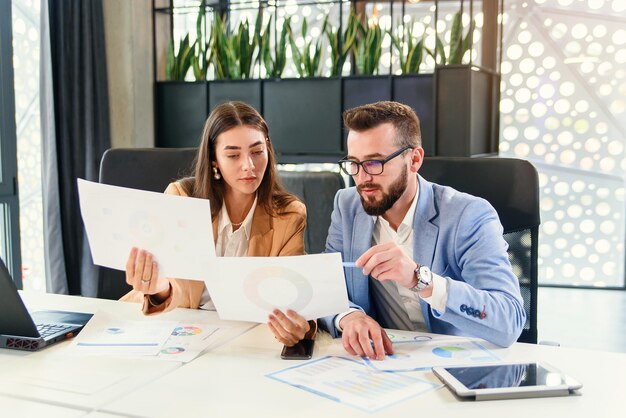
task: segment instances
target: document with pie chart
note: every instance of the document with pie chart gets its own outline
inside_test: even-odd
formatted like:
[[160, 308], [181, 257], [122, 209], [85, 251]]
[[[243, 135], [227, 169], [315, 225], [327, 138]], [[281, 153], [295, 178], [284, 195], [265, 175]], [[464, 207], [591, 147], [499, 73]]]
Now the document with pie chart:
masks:
[[439, 336], [435, 338], [419, 338], [412, 341], [408, 340], [393, 342], [394, 354], [388, 355], [381, 361], [372, 361], [366, 358], [361, 359], [373, 369], [384, 372], [403, 372], [419, 370], [426, 370], [436, 366], [451, 366], [465, 364], [481, 363], [498, 361], [499, 359], [494, 353], [481, 344], [478, 340], [463, 337]]
[[341, 257], [340, 253], [329, 253], [298, 256], [270, 257], [219, 257], [217, 264], [219, 273], [205, 283], [221, 319], [247, 321], [263, 323], [267, 322], [269, 313], [276, 308], [286, 312], [287, 308], [297, 312], [308, 320], [335, 314], [348, 310], [349, 305]]
[[160, 277], [172, 277], [199, 280], [205, 279], [210, 275], [216, 258], [211, 219], [210, 205], [208, 200], [177, 196], [101, 184], [78, 179], [80, 207], [94, 263], [98, 265], [124, 271], [132, 246], [151, 252], [158, 264]]

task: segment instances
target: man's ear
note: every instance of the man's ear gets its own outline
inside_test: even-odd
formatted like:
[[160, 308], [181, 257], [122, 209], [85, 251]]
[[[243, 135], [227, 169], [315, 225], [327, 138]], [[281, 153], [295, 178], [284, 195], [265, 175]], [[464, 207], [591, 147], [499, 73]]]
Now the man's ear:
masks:
[[413, 148], [412, 153], [411, 170], [413, 173], [417, 173], [421, 167], [423, 162], [424, 156], [424, 150], [421, 146], [419, 147]]

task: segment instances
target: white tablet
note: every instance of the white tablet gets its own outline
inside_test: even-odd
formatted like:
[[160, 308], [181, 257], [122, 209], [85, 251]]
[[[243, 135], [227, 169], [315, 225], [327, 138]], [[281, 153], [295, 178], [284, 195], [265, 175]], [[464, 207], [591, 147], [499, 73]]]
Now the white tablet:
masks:
[[582, 384], [545, 363], [533, 363], [495, 364], [488, 364], [448, 367], [433, 367], [433, 372], [455, 393], [459, 396], [480, 400], [558, 396], [566, 396], [571, 394], [582, 387]]

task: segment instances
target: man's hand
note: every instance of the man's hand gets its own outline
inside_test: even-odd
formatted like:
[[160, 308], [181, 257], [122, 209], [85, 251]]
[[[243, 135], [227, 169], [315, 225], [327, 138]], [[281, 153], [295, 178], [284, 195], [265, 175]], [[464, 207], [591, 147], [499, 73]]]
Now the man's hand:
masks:
[[355, 261], [355, 266], [363, 268], [363, 275], [370, 275], [377, 280], [382, 281], [390, 280], [406, 288], [410, 288], [416, 285], [417, 281], [414, 274], [417, 264], [409, 257], [404, 252], [399, 246], [392, 242], [376, 245], [368, 250]]
[[392, 343], [386, 333], [376, 321], [361, 311], [355, 311], [342, 318], [339, 324], [343, 330], [342, 339], [343, 345], [347, 352], [353, 355], [363, 356], [372, 359], [383, 360], [386, 354], [393, 354], [393, 350]]

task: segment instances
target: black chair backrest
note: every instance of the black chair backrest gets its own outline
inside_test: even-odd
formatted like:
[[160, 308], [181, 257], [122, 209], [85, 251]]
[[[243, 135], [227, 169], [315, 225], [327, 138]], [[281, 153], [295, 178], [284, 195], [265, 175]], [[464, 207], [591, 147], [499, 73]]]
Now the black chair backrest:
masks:
[[[100, 183], [159, 192], [163, 192], [169, 183], [186, 176], [192, 175], [192, 166], [197, 150], [193, 148], [171, 149], [173, 148], [125, 149], [119, 148], [106, 151], [102, 159], [100, 173]], [[340, 174], [329, 172], [299, 172], [279, 171], [279, 175], [288, 191], [298, 196], [307, 205], [307, 227], [305, 233], [305, 250], [309, 253], [318, 253], [323, 251], [329, 226], [335, 193], [344, 186], [344, 181]], [[131, 289], [125, 282], [124, 272], [101, 267], [98, 288], [98, 298], [118, 299]]]
[[524, 329], [518, 341], [537, 343], [537, 297], [538, 281], [537, 270], [538, 248], [538, 234], [540, 222], [539, 201], [539, 187], [537, 171], [528, 161], [506, 158], [476, 158], [432, 157], [425, 159], [420, 174], [429, 181], [452, 187], [458, 190], [486, 199], [497, 211], [504, 229], [504, 237], [509, 245], [508, 253], [514, 272], [519, 278], [527, 319]]
[[197, 148], [154, 148], [136, 149], [114, 148], [106, 151], [102, 158], [100, 170], [100, 183], [156, 192], [163, 192], [169, 183], [181, 178], [192, 175], [192, 164], [197, 152]]
[[307, 210], [307, 226], [305, 234], [305, 250], [310, 254], [323, 252], [331, 221], [331, 215], [333, 208], [334, 198], [337, 191], [345, 187], [344, 178], [337, 172], [313, 172], [279, 171], [280, 177], [286, 189], [297, 196], [305, 203]]
[[[103, 155], [100, 168], [100, 183], [156, 192], [163, 192], [169, 183], [192, 174], [192, 164], [197, 152], [196, 148], [183, 148], [179, 149], [159, 148], [133, 149], [116, 148], [107, 150]], [[118, 299], [131, 290], [130, 286], [126, 284], [124, 272], [103, 267], [99, 267], [98, 280], [98, 297], [108, 299]]]

